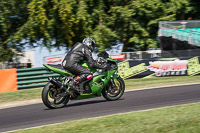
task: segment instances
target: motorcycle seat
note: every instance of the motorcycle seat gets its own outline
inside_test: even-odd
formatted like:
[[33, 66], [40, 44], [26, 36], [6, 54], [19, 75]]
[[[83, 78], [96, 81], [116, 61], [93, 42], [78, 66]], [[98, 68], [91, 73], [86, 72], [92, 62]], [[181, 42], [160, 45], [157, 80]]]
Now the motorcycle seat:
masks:
[[64, 70], [69, 73], [72, 73], [70, 71], [63, 68], [61, 64], [46, 64], [55, 68], [56, 68]]
[[55, 68], [64, 69], [61, 64], [46, 64]]

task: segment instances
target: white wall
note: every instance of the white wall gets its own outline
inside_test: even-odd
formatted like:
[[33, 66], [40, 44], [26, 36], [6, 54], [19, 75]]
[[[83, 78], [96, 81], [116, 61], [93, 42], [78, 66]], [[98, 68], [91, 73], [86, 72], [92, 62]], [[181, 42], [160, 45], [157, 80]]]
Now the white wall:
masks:
[[35, 63], [34, 59], [35, 61], [34, 57], [35, 59], [34, 55], [35, 57], [35, 50], [27, 50], [22, 52], [24, 56], [20, 57], [19, 60], [20, 63], [31, 63], [32, 65], [32, 67], [34, 67]]

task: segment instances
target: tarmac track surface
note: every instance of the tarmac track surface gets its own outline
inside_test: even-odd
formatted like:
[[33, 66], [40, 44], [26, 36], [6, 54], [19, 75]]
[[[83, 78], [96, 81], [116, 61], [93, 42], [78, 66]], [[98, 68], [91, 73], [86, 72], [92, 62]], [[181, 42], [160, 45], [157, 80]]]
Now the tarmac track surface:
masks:
[[49, 124], [57, 123], [66, 121], [75, 120], [86, 118], [108, 115], [133, 111], [144, 110], [153, 108], [157, 108], [166, 106], [170, 106], [188, 103], [200, 102], [200, 84], [193, 85], [180, 86], [172, 87], [168, 87], [152, 89], [134, 91], [130, 91], [125, 93], [120, 100], [114, 101], [107, 101], [102, 97], [95, 98], [91, 99], [83, 100], [70, 101], [66, 107], [59, 109], [49, 109], [44, 105], [42, 103], [4, 109], [0, 109], [0, 132], [2, 132], [20, 129], [38, 126]]

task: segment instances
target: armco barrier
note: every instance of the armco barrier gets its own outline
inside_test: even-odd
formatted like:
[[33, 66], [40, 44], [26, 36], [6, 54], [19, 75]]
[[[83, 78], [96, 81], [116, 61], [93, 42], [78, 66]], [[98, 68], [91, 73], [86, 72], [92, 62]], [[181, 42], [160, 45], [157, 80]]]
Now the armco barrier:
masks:
[[18, 89], [27, 89], [31, 88], [44, 87], [44, 86], [47, 82], [48, 81], [48, 77], [56, 77], [60, 75], [58, 74], [56, 74], [52, 72], [48, 72], [46, 68], [42, 67], [39, 67], [35, 68], [19, 69], [17, 69], [17, 77]]
[[[168, 76], [192, 76], [200, 74], [200, 57], [196, 56], [197, 57], [177, 58], [158, 58], [146, 60], [136, 61], [138, 60], [127, 60], [119, 63], [118, 73], [121, 77], [125, 79], [130, 78], [141, 78], [155, 76], [159, 77]], [[19, 89], [24, 89], [42, 87], [47, 83], [48, 79], [48, 77], [58, 77], [59, 75], [52, 72], [48, 72], [45, 67], [40, 67], [38, 68], [17, 69], [18, 90]]]

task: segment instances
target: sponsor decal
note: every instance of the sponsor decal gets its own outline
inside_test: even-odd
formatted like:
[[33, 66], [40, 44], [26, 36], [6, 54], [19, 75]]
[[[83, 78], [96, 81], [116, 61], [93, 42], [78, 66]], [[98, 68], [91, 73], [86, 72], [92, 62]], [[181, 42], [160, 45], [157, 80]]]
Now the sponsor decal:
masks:
[[189, 22], [180, 22], [180, 24], [187, 24]]
[[91, 84], [96, 86], [99, 87], [103, 87], [103, 85], [93, 82]]
[[187, 68], [188, 60], [176, 60], [172, 61], [150, 61], [149, 64], [151, 65], [147, 66], [147, 68], [148, 70], [153, 71], [154, 71], [156, 76], [162, 76], [177, 75], [185, 75], [187, 70]]
[[131, 67], [130, 68], [129, 61], [125, 61], [118, 64], [118, 74], [124, 79], [126, 79], [134, 76], [144, 72], [147, 71], [146, 66], [145, 68], [145, 63], [142, 63], [138, 65]]
[[119, 55], [111, 55], [109, 56], [113, 59], [125, 59], [125, 55], [123, 54]]
[[200, 69], [199, 58], [197, 57], [195, 57], [188, 60], [188, 68], [187, 72], [189, 76], [193, 76], [199, 74], [200, 73]]
[[196, 56], [198, 57], [188, 58], [186, 58], [182, 60], [175, 58], [177, 59], [172, 60], [163, 58], [162, 60], [158, 59], [159, 60], [151, 60], [135, 61], [133, 60], [125, 61], [118, 63], [118, 73], [121, 77], [125, 79], [130, 78], [144, 77], [161, 76], [193, 76], [199, 74], [200, 74], [200, 57]]
[[47, 58], [46, 61], [47, 63], [51, 63], [60, 62], [62, 61], [62, 58], [60, 57], [55, 57], [53, 58]]

